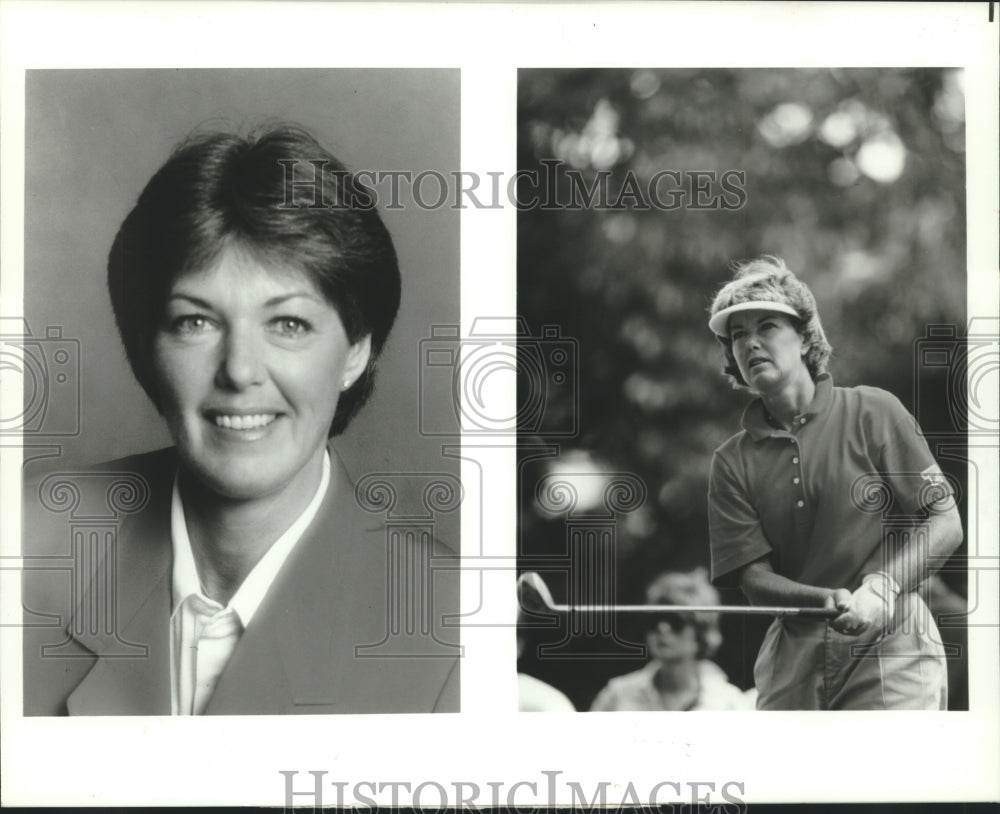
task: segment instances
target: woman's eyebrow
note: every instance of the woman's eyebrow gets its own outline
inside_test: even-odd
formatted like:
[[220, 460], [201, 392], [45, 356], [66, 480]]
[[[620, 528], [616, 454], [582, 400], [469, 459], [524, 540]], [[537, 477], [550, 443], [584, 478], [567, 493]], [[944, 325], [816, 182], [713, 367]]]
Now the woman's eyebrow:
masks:
[[168, 302], [177, 299], [185, 300], [199, 307], [207, 309], [212, 309], [213, 307], [211, 303], [196, 296], [182, 292], [173, 292], [168, 298]]
[[[295, 292], [270, 298], [264, 303], [264, 307], [272, 307], [280, 305], [290, 300], [300, 298], [306, 298], [320, 303], [319, 298], [307, 291]], [[208, 309], [215, 308], [210, 302], [194, 295], [181, 291], [177, 291], [172, 293], [168, 298], [168, 302], [172, 300], [179, 299], [185, 300], [199, 307]]]
[[299, 291], [274, 297], [269, 299], [264, 303], [265, 307], [273, 307], [284, 303], [290, 300], [300, 298], [308, 298], [319, 303], [320, 299], [310, 292], [306, 291]]

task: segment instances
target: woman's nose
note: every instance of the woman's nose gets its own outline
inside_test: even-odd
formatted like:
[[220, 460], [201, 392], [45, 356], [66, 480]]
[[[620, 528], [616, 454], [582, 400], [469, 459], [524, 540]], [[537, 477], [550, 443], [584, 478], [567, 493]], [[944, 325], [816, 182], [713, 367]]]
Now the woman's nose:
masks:
[[222, 355], [216, 377], [217, 386], [229, 389], [241, 390], [262, 382], [264, 377], [264, 368], [260, 344], [248, 330], [234, 328], [227, 331], [222, 350]]
[[662, 637], [668, 637], [673, 636], [674, 632], [673, 628], [668, 621], [661, 620], [657, 626], [657, 632]]

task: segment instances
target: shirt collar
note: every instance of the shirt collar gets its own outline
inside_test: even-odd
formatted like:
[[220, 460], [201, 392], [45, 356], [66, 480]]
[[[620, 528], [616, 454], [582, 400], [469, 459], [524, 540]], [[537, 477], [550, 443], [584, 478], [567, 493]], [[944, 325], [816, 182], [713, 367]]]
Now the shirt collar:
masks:
[[[762, 399], [757, 398], [748, 405], [744, 412], [741, 423], [743, 427], [756, 442], [779, 433], [787, 435], [787, 431], [775, 427], [768, 422], [766, 410]], [[824, 373], [819, 375], [815, 381], [815, 390], [813, 399], [805, 411], [795, 418], [807, 418], [823, 414], [828, 410], [832, 400], [833, 381], [830, 373]]]
[[[227, 605], [237, 613], [244, 628], [248, 626], [281, 567], [317, 513], [329, 486], [331, 471], [329, 453], [325, 452], [323, 462], [321, 480], [311, 501], [305, 509], [279, 538], [274, 542], [245, 579]], [[171, 507], [171, 538], [173, 553], [172, 586], [173, 614], [186, 598], [193, 594], [220, 608], [219, 604], [205, 595], [197, 570], [186, 525], [186, 520], [177, 477], [174, 478]]]

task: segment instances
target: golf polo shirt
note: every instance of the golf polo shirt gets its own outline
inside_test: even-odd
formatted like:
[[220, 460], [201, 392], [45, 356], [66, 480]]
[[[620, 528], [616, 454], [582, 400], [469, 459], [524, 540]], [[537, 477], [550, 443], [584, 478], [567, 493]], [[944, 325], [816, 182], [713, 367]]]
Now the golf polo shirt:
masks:
[[835, 388], [828, 373], [818, 377], [813, 401], [803, 413], [795, 416], [790, 432], [770, 425], [763, 402], [758, 398], [747, 407], [742, 420], [743, 431], [722, 444], [713, 457], [709, 493], [709, 511], [712, 575], [714, 581], [768, 554], [776, 572], [798, 582], [826, 588], [856, 590], [865, 574], [884, 569], [883, 520], [893, 516], [917, 516], [928, 505], [953, 493], [912, 417], [893, 394], [871, 387]]
[[[709, 506], [713, 581], [767, 554], [776, 572], [798, 582], [829, 588], [857, 589], [864, 575], [885, 568], [884, 521], [900, 515], [904, 527], [919, 521], [920, 510], [952, 493], [912, 417], [892, 394], [871, 387], [835, 388], [828, 374], [817, 378], [814, 399], [806, 411], [794, 417], [791, 432], [771, 426], [761, 400], [750, 403], [743, 417], [744, 431], [722, 445], [713, 457]], [[948, 695], [943, 647], [934, 621], [916, 592], [898, 598], [894, 626], [855, 637], [840, 634], [823, 621], [783, 616], [772, 623], [758, 652], [754, 672], [758, 709], [808, 710], [861, 709], [945, 709]]]

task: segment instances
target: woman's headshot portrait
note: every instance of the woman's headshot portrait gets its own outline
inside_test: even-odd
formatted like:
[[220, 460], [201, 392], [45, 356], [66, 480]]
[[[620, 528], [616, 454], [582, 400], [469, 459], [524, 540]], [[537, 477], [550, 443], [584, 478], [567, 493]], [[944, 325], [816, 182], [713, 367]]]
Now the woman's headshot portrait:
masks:
[[[422, 392], [418, 341], [458, 319], [458, 217], [445, 207], [419, 206], [404, 188], [387, 200], [377, 185], [381, 172], [451, 172], [458, 160], [458, 82], [457, 71], [201, 71], [29, 72], [26, 322], [77, 344], [79, 404], [54, 404], [54, 411], [76, 409], [76, 433], [37, 434], [26, 450], [23, 481], [24, 714], [29, 715], [210, 715], [447, 712], [459, 709], [458, 518], [462, 495], [455, 462], [441, 456], [440, 441], [420, 436], [420, 410], [450, 410], [449, 393]], [[64, 172], [58, 201], [44, 195]]]

